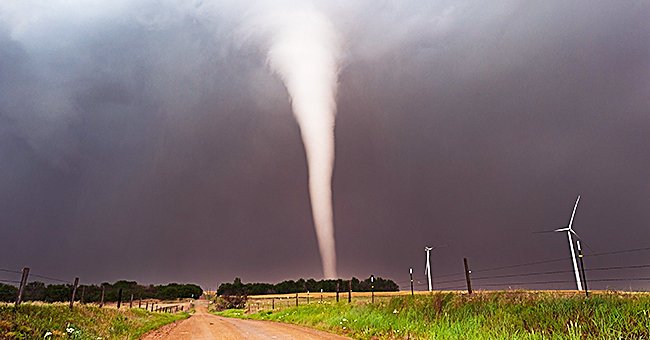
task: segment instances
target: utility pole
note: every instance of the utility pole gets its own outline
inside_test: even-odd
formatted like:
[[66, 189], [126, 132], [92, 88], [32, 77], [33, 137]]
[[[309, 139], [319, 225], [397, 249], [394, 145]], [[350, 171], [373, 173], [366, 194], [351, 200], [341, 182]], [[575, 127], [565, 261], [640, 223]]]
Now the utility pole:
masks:
[[472, 289], [470, 276], [471, 272], [471, 270], [469, 270], [467, 258], [463, 258], [465, 271], [466, 280], [467, 284], [468, 294], [472, 294]]
[[412, 297], [414, 295], [413, 282], [413, 271], [412, 266], [410, 269], [409, 267], [410, 279], [410, 283], [411, 293]]
[[79, 279], [77, 276], [74, 281], [73, 289], [72, 294], [70, 301], [70, 307], [71, 311], [73, 309], [73, 305], [77, 289], [79, 281]]
[[583, 255], [580, 242], [581, 241], [577, 240], [577, 244], [579, 261], [581, 270], [582, 281], [585, 294], [586, 297], [589, 297], [589, 291], [588, 293], [587, 283], [584, 265], [583, 259]]
[[22, 271], [22, 275], [18, 293], [15, 304], [16, 307], [21, 303], [24, 290], [25, 286], [26, 286], [30, 269], [28, 267], [24, 267]]

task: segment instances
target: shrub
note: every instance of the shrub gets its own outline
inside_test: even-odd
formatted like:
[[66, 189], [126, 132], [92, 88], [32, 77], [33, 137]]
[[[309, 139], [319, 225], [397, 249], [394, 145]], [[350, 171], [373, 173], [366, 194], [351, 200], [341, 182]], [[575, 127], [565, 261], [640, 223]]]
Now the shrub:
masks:
[[224, 295], [216, 298], [214, 304], [216, 311], [222, 311], [228, 309], [241, 309], [245, 308], [247, 301], [247, 295]]

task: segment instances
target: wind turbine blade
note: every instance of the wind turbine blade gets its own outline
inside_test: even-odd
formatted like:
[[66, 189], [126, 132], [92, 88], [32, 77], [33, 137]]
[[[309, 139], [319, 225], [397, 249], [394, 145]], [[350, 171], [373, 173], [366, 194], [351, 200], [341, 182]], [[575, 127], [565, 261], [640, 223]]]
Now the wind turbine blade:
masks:
[[572, 225], [574, 218], [577, 207], [580, 199], [580, 195], [578, 195], [576, 202], [574, 206], [570, 221], [568, 227], [571, 231], [572, 228]]
[[581, 244], [585, 245], [588, 249], [593, 251], [593, 250], [589, 245], [589, 244], [584, 241], [575, 231], [571, 230], [570, 231], [571, 233], [576, 236], [577, 239], [581, 241]]
[[561, 228], [553, 230], [553, 232], [558, 232], [571, 231], [571, 229], [569, 228]]
[[544, 231], [533, 231], [532, 233], [536, 234], [549, 233], [553, 233], [557, 230], [546, 230]]

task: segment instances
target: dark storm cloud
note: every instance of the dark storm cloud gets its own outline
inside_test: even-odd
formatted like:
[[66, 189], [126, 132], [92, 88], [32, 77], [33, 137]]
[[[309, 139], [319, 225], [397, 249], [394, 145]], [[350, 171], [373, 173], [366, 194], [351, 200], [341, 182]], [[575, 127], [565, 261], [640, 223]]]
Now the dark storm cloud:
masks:
[[[478, 268], [567, 256], [567, 263], [553, 264], [552, 269], [571, 269], [564, 235], [531, 234], [535, 230], [552, 229], [566, 225], [577, 193], [583, 195], [574, 226], [597, 252], [647, 246], [650, 196], [650, 133], [650, 26], [646, 20], [650, 9], [646, 2], [501, 2], [497, 5], [471, 1], [394, 3], [389, 1], [321, 4], [341, 31], [346, 51], [340, 82], [336, 135], [337, 155], [333, 185], [339, 270], [343, 276], [378, 274], [402, 279], [410, 266], [423, 271], [424, 245], [449, 244], [433, 254], [433, 275], [460, 271], [464, 255]], [[254, 40], [242, 40], [247, 30], [245, 16], [257, 3], [206, 2], [183, 5], [174, 2], [102, 5], [90, 2], [43, 9], [32, 4], [9, 2], [0, 6], [0, 219], [3, 243], [0, 268], [32, 267], [35, 272], [95, 282], [125, 278], [146, 282], [197, 281], [207, 288], [236, 276], [261, 281], [321, 275], [307, 192], [306, 160], [284, 88], [266, 69], [264, 53]], [[592, 265], [643, 263], [642, 257], [594, 259]], [[622, 276], [645, 276], [637, 271]]]

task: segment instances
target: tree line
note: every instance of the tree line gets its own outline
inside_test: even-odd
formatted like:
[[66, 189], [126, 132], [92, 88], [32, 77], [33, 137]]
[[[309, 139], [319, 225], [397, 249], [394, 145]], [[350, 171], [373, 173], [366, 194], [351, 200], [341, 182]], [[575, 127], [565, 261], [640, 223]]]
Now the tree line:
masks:
[[[81, 300], [82, 296], [84, 302], [100, 302], [101, 299], [102, 287], [104, 288], [104, 302], [114, 302], [118, 300], [119, 290], [122, 289], [122, 301], [129, 300], [132, 293], [135, 299], [151, 299], [170, 300], [184, 298], [197, 298], [203, 294], [203, 290], [198, 285], [192, 284], [184, 284], [172, 283], [164, 285], [140, 285], [133, 281], [120, 280], [112, 284], [105, 282], [99, 285], [80, 285], [77, 290], [76, 296], [76, 300]], [[73, 286], [70, 284], [47, 284], [37, 281], [32, 281], [25, 286], [23, 294], [23, 301], [31, 301], [60, 302], [69, 301], [72, 294]], [[14, 286], [0, 283], [0, 301], [7, 302], [15, 301], [17, 294], [18, 288]]]
[[374, 283], [371, 282], [371, 277], [361, 281], [355, 277], [350, 280], [332, 279], [321, 280], [317, 281], [313, 279], [286, 280], [276, 284], [264, 283], [242, 283], [241, 278], [235, 278], [233, 283], [224, 283], [220, 284], [217, 290], [217, 295], [223, 296], [236, 295], [253, 295], [276, 294], [283, 294], [303, 292], [320, 292], [321, 288], [325, 292], [337, 292], [337, 284], [341, 292], [348, 290], [349, 281], [351, 283], [352, 291], [361, 292], [367, 292], [372, 290], [372, 285], [374, 284], [374, 291], [398, 291], [399, 287], [393, 280], [376, 277], [374, 279]]

